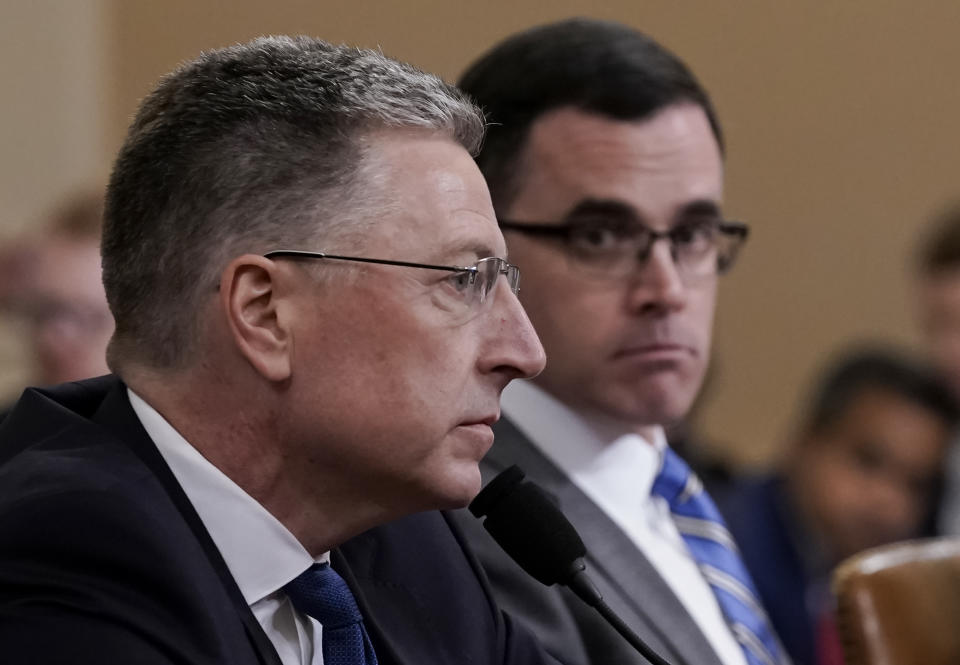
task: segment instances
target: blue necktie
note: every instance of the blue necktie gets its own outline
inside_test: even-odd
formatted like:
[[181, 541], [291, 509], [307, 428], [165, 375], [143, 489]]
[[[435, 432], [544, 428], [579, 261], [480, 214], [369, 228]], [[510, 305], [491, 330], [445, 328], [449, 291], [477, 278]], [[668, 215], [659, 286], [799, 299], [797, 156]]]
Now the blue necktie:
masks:
[[318, 620], [322, 626], [322, 649], [324, 665], [377, 665], [377, 660], [355, 599], [345, 581], [326, 563], [313, 565], [283, 588], [296, 609]]
[[684, 541], [713, 592], [733, 635], [742, 648], [749, 665], [780, 665], [789, 663], [770, 625], [765, 612], [757, 599], [755, 587], [721, 515], [699, 480], [686, 463], [670, 448], [666, 448], [662, 467], [650, 491], [668, 501], [674, 522]]

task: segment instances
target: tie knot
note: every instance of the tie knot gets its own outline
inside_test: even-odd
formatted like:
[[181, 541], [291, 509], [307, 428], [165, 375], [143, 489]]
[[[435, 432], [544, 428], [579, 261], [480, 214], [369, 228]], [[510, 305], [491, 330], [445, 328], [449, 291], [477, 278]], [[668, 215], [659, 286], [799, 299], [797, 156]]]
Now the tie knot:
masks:
[[692, 471], [685, 461], [668, 446], [664, 451], [661, 469], [655, 479], [651, 490], [652, 494], [663, 497], [673, 507], [684, 502], [697, 495], [702, 491], [702, 486], [697, 476]]
[[345, 581], [326, 563], [313, 565], [285, 586], [284, 589], [294, 606], [300, 611], [318, 620], [324, 628], [336, 628], [361, 622], [361, 615], [353, 595]]

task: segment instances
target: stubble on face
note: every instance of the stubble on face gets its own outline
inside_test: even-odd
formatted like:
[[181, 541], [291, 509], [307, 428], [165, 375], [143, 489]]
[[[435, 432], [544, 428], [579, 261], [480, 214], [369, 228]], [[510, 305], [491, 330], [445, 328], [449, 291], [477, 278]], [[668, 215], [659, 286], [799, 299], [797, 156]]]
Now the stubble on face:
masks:
[[[561, 244], [508, 231], [511, 256], [524, 269], [521, 298], [543, 342], [549, 361], [536, 383], [573, 408], [637, 428], [670, 423], [684, 416], [695, 398], [707, 368], [716, 291], [715, 277], [692, 286], [678, 286], [666, 248], [659, 242], [647, 263], [631, 277], [613, 283], [592, 281], [570, 269]], [[562, 223], [584, 202], [610, 202], [629, 208], [638, 223], [663, 231], [683, 220], [693, 208], [715, 207], [719, 217], [722, 194], [723, 167], [719, 149], [702, 109], [685, 104], [672, 106], [643, 121], [616, 121], [573, 109], [560, 109], [544, 116], [534, 124], [523, 154], [519, 188], [503, 217], [522, 222]]]

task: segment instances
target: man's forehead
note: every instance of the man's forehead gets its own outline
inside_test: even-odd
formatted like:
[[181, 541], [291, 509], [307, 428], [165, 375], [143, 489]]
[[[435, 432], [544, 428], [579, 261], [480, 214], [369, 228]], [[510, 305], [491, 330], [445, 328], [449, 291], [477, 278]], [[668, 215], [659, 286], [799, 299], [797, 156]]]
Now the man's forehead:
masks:
[[618, 120], [574, 109], [560, 109], [543, 116], [535, 123], [519, 164], [516, 203], [527, 194], [550, 199], [539, 201], [559, 213], [559, 208], [572, 209], [581, 200], [592, 198], [619, 200], [631, 203], [636, 207], [652, 206], [662, 214], [665, 208], [684, 206], [694, 201], [711, 201], [718, 206], [723, 197], [723, 164], [718, 145], [703, 110], [692, 104], [669, 106], [653, 117], [641, 120]]
[[376, 233], [397, 247], [412, 240], [432, 255], [475, 255], [479, 258], [492, 255], [502, 255], [503, 240], [497, 226], [487, 186], [475, 163], [463, 146], [447, 135], [420, 131], [385, 131], [372, 135], [365, 165], [369, 188], [367, 195], [381, 202]]
[[498, 257], [505, 258], [506, 253], [504, 243], [493, 243], [481, 240], [464, 238], [446, 243], [439, 250], [442, 255], [453, 257], [466, 257], [478, 259], [490, 257]]
[[679, 140], [690, 139], [708, 139], [716, 149], [717, 155], [722, 157], [719, 145], [707, 115], [703, 108], [693, 102], [678, 102], [658, 109], [647, 116], [636, 118], [620, 118], [570, 106], [559, 107], [546, 112], [533, 121], [531, 126], [529, 144], [542, 143], [546, 146], [573, 146], [587, 150], [597, 141], [618, 142], [625, 138], [640, 139], [630, 142], [628, 148], [656, 153], [665, 146], [670, 147]]
[[536, 126], [526, 157], [537, 162], [528, 166], [554, 173], [550, 177], [560, 183], [571, 185], [579, 184], [602, 188], [607, 184], [612, 188], [630, 182], [637, 185], [662, 183], [669, 186], [680, 177], [712, 190], [712, 196], [722, 196], [723, 164], [718, 145], [703, 110], [693, 105], [669, 106], [652, 117], [640, 120], [618, 120], [578, 111], [559, 112], [542, 120], [538, 132]]

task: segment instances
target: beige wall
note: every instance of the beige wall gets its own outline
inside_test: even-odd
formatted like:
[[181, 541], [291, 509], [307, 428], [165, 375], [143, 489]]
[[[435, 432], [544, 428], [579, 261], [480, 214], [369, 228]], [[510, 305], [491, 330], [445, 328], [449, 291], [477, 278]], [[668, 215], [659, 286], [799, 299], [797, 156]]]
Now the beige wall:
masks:
[[[111, 38], [111, 19], [103, 0], [9, 0], [0, 2], [0, 84], [3, 90], [0, 109], [0, 246], [12, 235], [37, 223], [68, 193], [103, 180], [107, 167], [107, 141], [104, 130], [110, 105], [106, 99], [109, 70], [105, 52]], [[0, 317], [0, 401], [8, 398], [28, 379], [25, 349], [9, 326]]]
[[[525, 3], [501, 0], [479, 3], [421, 0], [406, 3], [238, 0], [233, 2], [104, 0], [102, 47], [107, 52], [105, 109], [101, 118], [89, 118], [89, 128], [102, 121], [105, 151], [112, 153], [137, 102], [157, 77], [197, 51], [267, 33], [305, 33], [381, 49], [452, 79], [482, 49], [513, 30], [556, 17], [584, 14], [617, 19], [646, 30], [683, 56], [712, 92], [728, 134], [728, 208], [730, 215], [752, 223], [754, 233], [743, 259], [723, 287], [716, 336], [716, 376], [701, 415], [702, 427], [745, 463], [767, 460], [785, 433], [798, 398], [823, 355], [847, 340], [868, 336], [913, 341], [906, 273], [907, 253], [924, 219], [947, 198], [960, 195], [957, 173], [960, 48], [960, 3], [875, 0], [794, 3], [689, 1], [681, 3], [626, 1]], [[76, 128], [51, 115], [28, 134], [44, 166], [29, 182], [46, 190], [45, 171], [55, 172], [51, 159], [64, 152]], [[63, 23], [37, 11], [33, 23], [16, 31], [21, 43], [49, 36], [46, 22]], [[0, 168], [11, 193], [22, 187], [7, 154], [1, 154]], [[85, 103], [83, 90], [57, 90], [63, 108]], [[44, 95], [44, 86], [20, 76], [27, 97]], [[31, 72], [38, 77], [63, 61], [52, 55]], [[98, 13], [93, 4], [62, 2], [74, 12], [85, 6], [87, 22]], [[69, 56], [88, 60], [80, 68], [97, 61], [97, 46]], [[4, 131], [17, 121], [4, 104]]]

